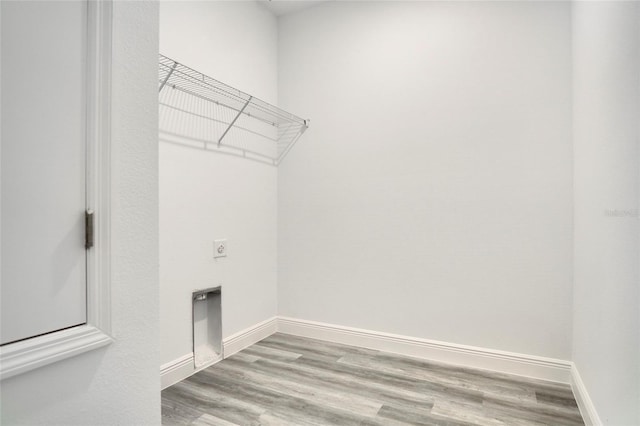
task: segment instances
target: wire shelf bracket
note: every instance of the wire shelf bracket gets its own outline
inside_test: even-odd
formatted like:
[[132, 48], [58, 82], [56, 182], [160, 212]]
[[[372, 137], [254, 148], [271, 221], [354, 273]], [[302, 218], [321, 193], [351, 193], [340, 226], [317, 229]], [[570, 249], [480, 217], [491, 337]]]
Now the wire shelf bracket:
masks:
[[163, 55], [159, 55], [159, 81], [160, 129], [161, 137], [174, 142], [181, 143], [264, 162], [276, 166], [282, 161], [309, 126], [310, 121], [297, 116], [199, 72]]

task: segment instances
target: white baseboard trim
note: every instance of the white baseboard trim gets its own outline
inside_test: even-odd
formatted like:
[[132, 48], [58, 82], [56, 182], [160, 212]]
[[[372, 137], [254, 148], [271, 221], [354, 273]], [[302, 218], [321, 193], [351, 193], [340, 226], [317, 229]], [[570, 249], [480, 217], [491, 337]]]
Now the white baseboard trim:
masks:
[[277, 331], [277, 317], [274, 316], [237, 333], [223, 340], [223, 348], [224, 358], [229, 357], [236, 353], [273, 334]]
[[[283, 317], [272, 317], [237, 333], [223, 340], [223, 353], [225, 359], [277, 332], [384, 351], [397, 354], [463, 366], [551, 381], [572, 384], [581, 411], [586, 419], [596, 419], [586, 425], [601, 426], [600, 422], [577, 371], [570, 361], [509, 352], [431, 340], [298, 319]], [[161, 366], [161, 383], [163, 389], [185, 379], [200, 370], [194, 368], [193, 352]]]
[[185, 379], [196, 373], [213, 365], [222, 360], [223, 356], [221, 355], [203, 365], [196, 368], [195, 366], [194, 353], [190, 353], [161, 366], [161, 389], [164, 389]]
[[192, 352], [161, 366], [161, 389], [164, 389], [188, 377], [194, 373], [194, 356]]
[[573, 393], [586, 426], [602, 426], [603, 424], [588, 393], [585, 385], [581, 378], [581, 377], [576, 366], [572, 362], [571, 375], [571, 385]]
[[570, 383], [572, 362], [563, 360], [509, 352], [450, 343], [392, 334], [284, 317], [278, 317], [278, 331], [283, 333], [367, 348], [446, 363], [545, 380], [564, 383]]
[[223, 340], [223, 355], [209, 363], [201, 367], [195, 368], [193, 353], [189, 353], [182, 356], [161, 366], [161, 389], [164, 389], [183, 380], [200, 371], [246, 348], [276, 332], [277, 328], [277, 317], [273, 317], [237, 333]]

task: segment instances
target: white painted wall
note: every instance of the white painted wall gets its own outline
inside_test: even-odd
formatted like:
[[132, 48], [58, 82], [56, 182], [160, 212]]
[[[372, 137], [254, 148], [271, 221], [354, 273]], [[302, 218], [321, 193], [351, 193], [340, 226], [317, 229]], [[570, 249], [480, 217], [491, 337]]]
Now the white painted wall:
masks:
[[569, 3], [543, 2], [332, 2], [279, 19], [279, 105], [311, 119], [312, 126], [279, 169], [278, 236], [279, 313], [285, 316], [522, 353], [568, 359], [571, 353], [572, 231], [571, 62], [571, 19]]
[[[277, 239], [277, 169], [269, 165], [160, 141], [160, 216], [161, 364], [167, 363], [192, 352], [191, 321], [191, 292], [196, 289], [222, 285], [222, 321], [224, 338], [276, 315], [277, 309], [276, 259]], [[256, 2], [186, 2], [162, 2], [160, 6], [160, 39], [161, 53], [210, 76], [271, 103], [277, 103], [277, 19]], [[225, 258], [213, 260], [213, 240], [228, 238], [229, 255]], [[161, 130], [171, 130], [171, 123], [160, 122]]]
[[605, 425], [640, 425], [640, 299], [638, 262], [640, 254], [639, 190], [640, 156], [640, 4], [636, 2], [574, 2], [573, 7], [575, 197], [575, 279], [573, 359], [601, 419]]
[[158, 6], [153, 2], [114, 2], [112, 144], [112, 256], [111, 265], [112, 331], [116, 343], [0, 382], [0, 425], [33, 425], [160, 425], [160, 393], [158, 336], [158, 224], [157, 175], [158, 171], [157, 124], [157, 92]]

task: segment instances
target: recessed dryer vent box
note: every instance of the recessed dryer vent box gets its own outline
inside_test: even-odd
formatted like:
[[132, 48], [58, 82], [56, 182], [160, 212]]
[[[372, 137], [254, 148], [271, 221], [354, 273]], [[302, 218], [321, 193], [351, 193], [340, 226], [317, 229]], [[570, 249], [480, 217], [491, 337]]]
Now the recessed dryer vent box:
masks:
[[194, 291], [192, 296], [193, 308], [193, 342], [194, 364], [196, 369], [203, 368], [223, 359], [222, 342], [221, 311], [221, 286], [217, 287]]

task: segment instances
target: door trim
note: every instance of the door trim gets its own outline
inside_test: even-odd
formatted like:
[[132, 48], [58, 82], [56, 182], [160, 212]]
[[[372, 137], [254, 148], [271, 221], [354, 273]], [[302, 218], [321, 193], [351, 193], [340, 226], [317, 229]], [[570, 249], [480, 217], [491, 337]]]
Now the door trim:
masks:
[[0, 347], [0, 380], [110, 344], [114, 341], [111, 335], [110, 270], [110, 142], [111, 70], [112, 0], [92, 0], [87, 2], [87, 148], [86, 175], [87, 207], [95, 211], [95, 246], [87, 251], [87, 323], [82, 325], [13, 343]]

